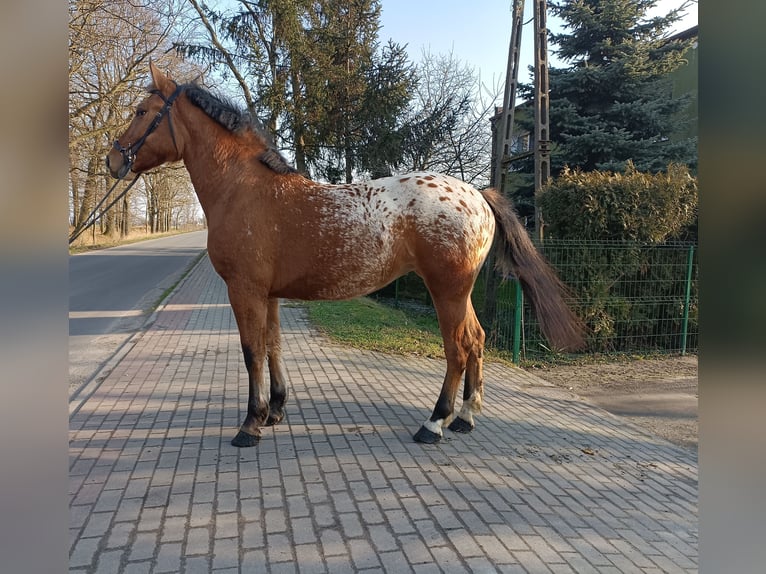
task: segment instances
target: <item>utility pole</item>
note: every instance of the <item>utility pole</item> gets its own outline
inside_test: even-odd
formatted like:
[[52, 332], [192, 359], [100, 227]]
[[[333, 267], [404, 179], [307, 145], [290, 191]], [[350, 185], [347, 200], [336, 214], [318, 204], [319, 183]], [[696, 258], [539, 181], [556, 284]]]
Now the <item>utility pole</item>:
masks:
[[504, 186], [504, 176], [510, 157], [510, 148], [514, 119], [515, 101], [518, 76], [519, 59], [523, 21], [524, 0], [514, 0], [512, 11], [512, 27], [507, 64], [503, 106], [499, 117], [496, 116], [495, 133], [495, 161], [492, 176], [491, 185], [502, 193]]
[[534, 155], [535, 185], [534, 189], [535, 199], [535, 231], [537, 238], [541, 243], [544, 239], [544, 219], [539, 206], [539, 195], [550, 178], [550, 142], [549, 119], [549, 93], [546, 14], [547, 10], [546, 0], [534, 0], [534, 21], [535, 31], [534, 54], [534, 110], [535, 128], [534, 141], [535, 151]]
[[505, 187], [505, 176], [509, 162], [534, 153], [535, 236], [541, 243], [544, 238], [544, 218], [539, 208], [538, 197], [550, 178], [549, 82], [548, 73], [547, 28], [547, 0], [534, 0], [534, 76], [534, 120], [533, 149], [511, 158], [510, 149], [514, 119], [515, 97], [518, 81], [518, 68], [523, 22], [524, 0], [514, 0], [511, 37], [507, 67], [503, 107], [499, 115], [495, 115], [495, 146], [491, 185], [502, 192]]

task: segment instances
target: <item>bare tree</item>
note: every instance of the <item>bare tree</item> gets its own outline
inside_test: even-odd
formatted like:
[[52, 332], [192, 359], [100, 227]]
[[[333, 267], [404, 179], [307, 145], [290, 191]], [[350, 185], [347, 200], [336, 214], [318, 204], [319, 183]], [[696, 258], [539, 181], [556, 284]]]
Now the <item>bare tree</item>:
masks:
[[[178, 63], [165, 54], [183, 5], [182, 0], [174, 0], [160, 5], [142, 0], [127, 2], [116, 0], [69, 0], [69, 93], [70, 223], [76, 226], [81, 224], [106, 190], [107, 175], [103, 159], [114, 137], [126, 127], [135, 104], [143, 97], [146, 69], [150, 58], [165, 65], [178, 67]], [[129, 228], [130, 202], [128, 198], [108, 213], [102, 222], [102, 231], [126, 233]]]
[[501, 94], [501, 88], [497, 86], [489, 88], [483, 85], [473, 68], [462, 63], [451, 53], [447, 55], [434, 55], [424, 50], [417, 68], [418, 84], [413, 96], [409, 118], [405, 126], [406, 153], [405, 158], [405, 168], [415, 170], [430, 170], [450, 174], [471, 183], [480, 185], [488, 182], [491, 159], [491, 143], [489, 118], [494, 114], [495, 104]]
[[169, 231], [193, 222], [196, 218], [196, 212], [197, 201], [187, 172], [184, 168], [171, 166], [164, 170], [149, 173], [144, 176], [144, 208], [148, 230], [153, 233]]

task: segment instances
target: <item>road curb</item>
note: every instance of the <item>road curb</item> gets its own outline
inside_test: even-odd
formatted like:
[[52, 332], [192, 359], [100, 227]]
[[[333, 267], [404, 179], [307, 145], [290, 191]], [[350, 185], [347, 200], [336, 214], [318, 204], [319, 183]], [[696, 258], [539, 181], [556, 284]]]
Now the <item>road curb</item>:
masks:
[[96, 372], [70, 395], [68, 401], [69, 417], [75, 415], [83, 405], [99, 387], [112, 371], [130, 351], [156, 320], [159, 313], [163, 311], [171, 297], [184, 286], [188, 278], [204, 259], [207, 254], [207, 249], [203, 249], [200, 255], [196, 257], [183, 273], [174, 287], [163, 297], [149, 316], [128, 339], [123, 342], [102, 364]]

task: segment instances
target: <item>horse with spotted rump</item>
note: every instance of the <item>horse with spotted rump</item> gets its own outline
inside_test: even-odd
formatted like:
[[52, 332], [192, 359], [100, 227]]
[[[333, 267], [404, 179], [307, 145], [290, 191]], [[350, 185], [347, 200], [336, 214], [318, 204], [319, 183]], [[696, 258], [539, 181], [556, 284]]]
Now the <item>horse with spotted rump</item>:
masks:
[[[482, 404], [484, 334], [469, 298], [476, 278], [495, 240], [499, 242], [498, 259], [502, 271], [516, 273], [535, 310], [546, 338], [557, 348], [574, 350], [584, 346], [583, 325], [563, 301], [564, 287], [531, 242], [509, 202], [493, 189], [480, 191], [453, 177], [431, 173], [415, 173], [352, 184], [330, 185], [312, 181], [295, 171], [282, 157], [257, 119], [195, 84], [177, 84], [150, 63], [152, 82], [148, 95], [138, 106], [133, 120], [106, 158], [113, 177], [141, 173], [168, 162], [183, 160], [208, 222], [208, 253], [213, 266], [225, 282], [238, 327], [248, 378], [248, 399], [245, 419], [231, 443], [239, 448], [256, 445], [261, 426], [277, 424], [284, 418], [287, 389], [280, 352], [279, 299], [344, 299], [369, 294], [412, 270], [422, 277], [435, 304], [448, 368], [433, 412], [413, 437], [418, 442], [435, 443], [443, 436], [443, 426], [458, 432], [470, 432]], [[463, 406], [455, 416], [455, 399], [464, 374]], [[268, 362], [269, 386], [263, 368]]]

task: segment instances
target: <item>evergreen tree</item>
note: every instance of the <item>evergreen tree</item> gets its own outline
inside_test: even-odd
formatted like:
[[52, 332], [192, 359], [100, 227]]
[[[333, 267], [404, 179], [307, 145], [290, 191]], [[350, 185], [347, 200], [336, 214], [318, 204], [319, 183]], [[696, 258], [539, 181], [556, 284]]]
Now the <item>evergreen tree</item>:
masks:
[[216, 3], [211, 4], [190, 0], [208, 35], [207, 39], [194, 42], [179, 41], [174, 44], [178, 53], [213, 67], [226, 79], [233, 76], [240, 88], [240, 93], [250, 113], [262, 119], [280, 146], [293, 148], [297, 169], [306, 172], [305, 139], [302, 132], [304, 107], [301, 101], [302, 88], [300, 84], [302, 59], [295, 58], [294, 54], [305, 54], [312, 46], [306, 42], [302, 19], [311, 4], [310, 0], [241, 0], [233, 10], [222, 11]]
[[357, 117], [357, 125], [353, 128], [358, 144], [355, 149], [354, 163], [358, 169], [369, 173], [371, 177], [382, 177], [391, 175], [393, 168], [400, 164], [405, 150], [406, 142], [402, 134], [403, 112], [410, 102], [412, 89], [416, 83], [415, 72], [404, 47], [390, 40], [375, 56], [364, 71], [365, 87], [362, 109], [365, 113]]
[[562, 68], [552, 68], [549, 73], [552, 152], [552, 172], [557, 175], [565, 165], [582, 170], [623, 170], [630, 159], [639, 171], [655, 172], [664, 170], [670, 162], [679, 162], [696, 167], [696, 141], [671, 137], [683, 129], [683, 120], [678, 112], [688, 105], [688, 98], [673, 99], [670, 73], [684, 63], [683, 57], [692, 40], [669, 40], [668, 28], [680, 18], [685, 6], [670, 11], [667, 15], [649, 18], [646, 13], [657, 4], [657, 0], [562, 0], [551, 4], [554, 13], [563, 19], [567, 33], [550, 35], [557, 53], [569, 66]]
[[279, 144], [292, 150], [297, 170], [330, 181], [350, 181], [355, 171], [367, 171], [376, 175], [384, 174], [399, 161], [402, 146], [392, 134], [409, 100], [414, 74], [403, 47], [391, 42], [379, 50], [378, 37], [380, 14], [380, 0], [241, 0], [235, 12], [222, 13], [195, 0], [191, 0], [207, 30], [211, 42], [175, 44], [181, 53], [213, 65], [225, 64], [224, 69], [236, 77], [251, 113], [263, 118]]
[[[566, 166], [586, 172], [594, 170], [624, 171], [629, 161], [638, 171], [655, 173], [666, 169], [671, 162], [684, 164], [695, 170], [697, 162], [696, 138], [683, 137], [688, 120], [680, 112], [689, 104], [688, 97], [673, 98], [670, 73], [685, 63], [684, 56], [693, 39], [670, 39], [669, 29], [679, 19], [686, 8], [685, 4], [663, 16], [649, 18], [646, 13], [657, 4], [657, 0], [553, 0], [549, 5], [552, 12], [563, 20], [565, 33], [549, 35], [556, 54], [568, 65], [549, 69], [549, 106], [551, 150], [551, 176], [556, 178]], [[529, 158], [512, 163], [513, 198], [519, 214], [529, 222], [534, 220], [534, 197], [533, 158]], [[532, 105], [526, 105], [516, 115], [516, 124], [523, 130], [534, 133]], [[532, 99], [532, 86], [520, 86], [521, 97]]]
[[314, 14], [315, 43], [319, 57], [312, 69], [323, 96], [319, 104], [322, 111], [315, 125], [319, 140], [328, 147], [323, 153], [317, 154], [315, 164], [319, 175], [331, 181], [351, 181], [355, 172], [366, 171], [373, 175], [386, 175], [401, 156], [401, 142], [395, 133], [402, 113], [409, 102], [411, 89], [414, 83], [414, 69], [408, 61], [404, 47], [391, 41], [379, 50], [380, 4], [379, 0], [318, 0]]

